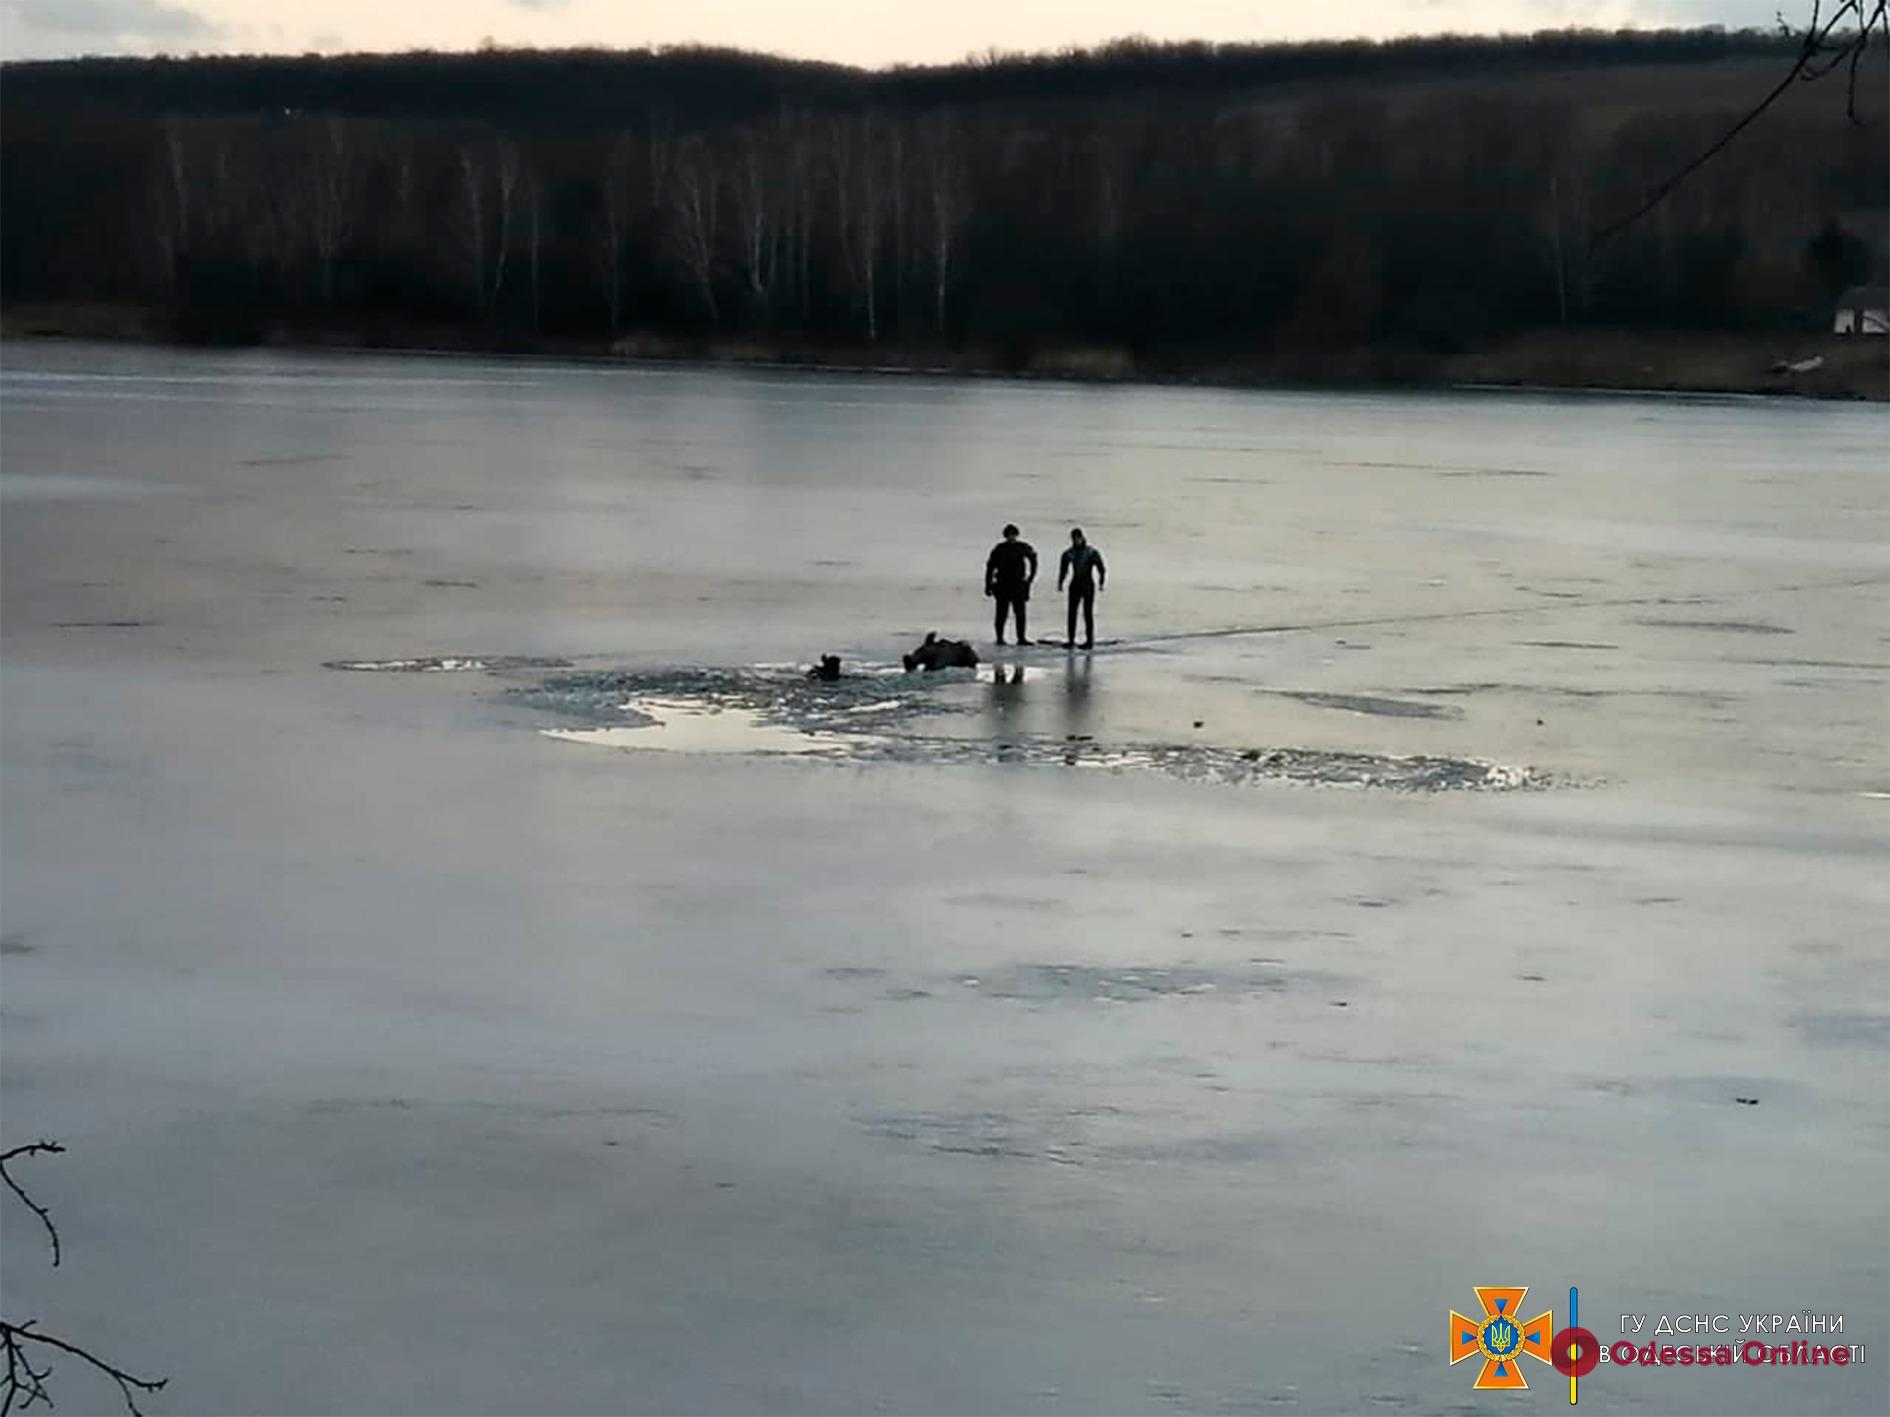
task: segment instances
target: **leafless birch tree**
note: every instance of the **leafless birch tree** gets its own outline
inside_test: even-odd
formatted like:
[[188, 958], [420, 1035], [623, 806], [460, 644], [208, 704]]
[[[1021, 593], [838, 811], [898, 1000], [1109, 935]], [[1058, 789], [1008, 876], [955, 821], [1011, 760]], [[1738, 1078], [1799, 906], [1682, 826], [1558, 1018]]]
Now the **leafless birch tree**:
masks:
[[738, 268], [752, 316], [765, 325], [770, 322], [783, 242], [781, 160], [786, 145], [779, 122], [774, 126], [747, 125], [736, 134], [730, 189]]
[[495, 310], [504, 285], [512, 240], [515, 209], [521, 173], [521, 160], [518, 145], [509, 138], [501, 138], [496, 142], [494, 150], [494, 168], [496, 180], [495, 205], [497, 220], [493, 274], [488, 301], [489, 308]]
[[614, 337], [622, 327], [625, 289], [624, 264], [631, 223], [630, 165], [631, 157], [630, 138], [626, 135], [613, 144], [600, 177], [595, 256], [601, 288], [608, 315], [608, 333]]
[[155, 236], [160, 278], [167, 294], [174, 294], [178, 271], [190, 248], [192, 208], [187, 142], [184, 130], [176, 118], [164, 120], [154, 183], [155, 195]]
[[308, 160], [308, 199], [306, 203], [310, 244], [315, 264], [317, 295], [323, 306], [333, 304], [335, 268], [340, 251], [347, 236], [351, 212], [352, 190], [351, 150], [347, 130], [339, 118], [330, 117], [313, 131]]
[[700, 135], [691, 135], [677, 142], [672, 161], [669, 185], [669, 233], [674, 254], [689, 275], [711, 323], [719, 323], [719, 309], [715, 293], [720, 198], [716, 154]]
[[930, 114], [921, 122], [920, 137], [926, 181], [926, 218], [933, 291], [933, 319], [935, 331], [942, 337], [946, 331], [948, 294], [955, 271], [956, 250], [970, 209], [963, 136], [956, 119], [948, 110]]
[[852, 120], [838, 119], [828, 126], [831, 186], [835, 199], [835, 229], [848, 282], [861, 311], [868, 342], [877, 342], [879, 332], [878, 267], [887, 210], [889, 166], [884, 149], [883, 120], [869, 111]]

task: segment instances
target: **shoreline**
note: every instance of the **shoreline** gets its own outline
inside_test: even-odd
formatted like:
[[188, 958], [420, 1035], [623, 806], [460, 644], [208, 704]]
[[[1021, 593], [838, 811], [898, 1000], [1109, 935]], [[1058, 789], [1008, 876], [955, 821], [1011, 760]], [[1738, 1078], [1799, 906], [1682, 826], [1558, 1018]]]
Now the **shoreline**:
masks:
[[[192, 348], [241, 347], [360, 353], [551, 359], [614, 365], [657, 364], [876, 376], [1242, 389], [1778, 397], [1890, 403], [1890, 340], [1865, 336], [1550, 329], [1533, 331], [1451, 355], [1377, 346], [1322, 349], [1184, 352], [1164, 358], [1138, 359], [1123, 347], [1061, 343], [1020, 350], [898, 342], [867, 346], [782, 338], [629, 334], [612, 341], [498, 332], [451, 325], [373, 324], [343, 327], [268, 321], [208, 339], [182, 336], [168, 312], [150, 307], [78, 302], [28, 302], [0, 308], [0, 343], [75, 340]], [[1787, 370], [1812, 360], [1816, 368]]]

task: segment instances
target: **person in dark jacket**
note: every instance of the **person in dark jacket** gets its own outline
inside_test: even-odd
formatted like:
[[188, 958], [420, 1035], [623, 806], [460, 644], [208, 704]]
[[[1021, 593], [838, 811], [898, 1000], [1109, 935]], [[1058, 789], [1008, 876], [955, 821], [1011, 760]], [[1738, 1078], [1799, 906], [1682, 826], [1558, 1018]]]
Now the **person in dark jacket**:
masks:
[[1079, 607], [1084, 618], [1085, 638], [1080, 648], [1091, 649], [1094, 643], [1094, 599], [1106, 580], [1106, 567], [1100, 552], [1088, 544], [1081, 528], [1073, 528], [1070, 534], [1071, 545], [1061, 556], [1057, 589], [1062, 590], [1068, 579], [1067, 643], [1072, 648], [1076, 647], [1076, 627]]
[[985, 573], [985, 594], [995, 599], [995, 636], [997, 645], [1004, 645], [1007, 618], [1014, 612], [1018, 645], [1032, 644], [1027, 635], [1027, 605], [1030, 587], [1038, 570], [1038, 555], [1030, 544], [1021, 540], [1019, 528], [1011, 523], [1003, 528], [1002, 539], [989, 553]]

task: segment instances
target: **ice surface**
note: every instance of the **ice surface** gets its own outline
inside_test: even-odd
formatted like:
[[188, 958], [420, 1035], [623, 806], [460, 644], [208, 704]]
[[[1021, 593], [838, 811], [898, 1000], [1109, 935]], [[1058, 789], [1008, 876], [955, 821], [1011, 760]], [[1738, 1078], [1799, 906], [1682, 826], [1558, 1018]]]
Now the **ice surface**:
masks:
[[[0, 1133], [71, 1145], [30, 1174], [62, 1225], [66, 1264], [51, 1272], [29, 1215], [4, 1215], [4, 1308], [173, 1381], [150, 1412], [1318, 1412], [1470, 1410], [1470, 1376], [1445, 1364], [1439, 1326], [1481, 1284], [1526, 1284], [1546, 1308], [1579, 1283], [1585, 1315], [1843, 1312], [1864, 1367], [1592, 1380], [1598, 1411], [1880, 1412], [1890, 1407], [1886, 1051], [1890, 508], [1883, 409], [1743, 401], [1223, 393], [31, 345], [0, 370], [0, 493], [0, 646]], [[982, 558], [1008, 519], [1048, 553], [1079, 523], [1110, 558], [1096, 655], [979, 650], [1025, 675], [902, 676], [894, 665], [925, 633], [988, 634]], [[892, 745], [840, 754], [588, 752], [538, 730], [636, 729], [622, 705], [674, 699], [709, 718]], [[1249, 751], [1303, 763], [1490, 762], [1541, 775], [1542, 791], [1393, 791], [1250, 773]], [[61, 1364], [62, 1410], [115, 1410], [116, 1392]], [[827, 686], [797, 676], [820, 653], [842, 653], [852, 679]], [[1061, 604], [1041, 585], [1032, 628], [1061, 630]]]

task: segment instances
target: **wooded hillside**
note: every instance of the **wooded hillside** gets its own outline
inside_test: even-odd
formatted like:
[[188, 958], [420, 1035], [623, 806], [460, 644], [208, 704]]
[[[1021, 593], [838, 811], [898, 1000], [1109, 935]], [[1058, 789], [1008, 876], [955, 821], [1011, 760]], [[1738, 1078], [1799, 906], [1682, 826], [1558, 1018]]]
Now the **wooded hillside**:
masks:
[[1598, 245], [1595, 235], [1726, 130], [1790, 65], [1788, 38], [1698, 31], [1267, 47], [1116, 45], [1101, 50], [876, 73], [712, 50], [101, 61], [7, 65], [0, 79], [0, 288], [9, 300], [119, 301], [164, 308], [182, 332], [241, 338], [273, 320], [336, 328], [406, 322], [593, 340], [644, 331], [983, 346], [1017, 353], [1058, 341], [1162, 351], [1380, 345], [1446, 352], [1532, 328], [1792, 329], [1824, 326], [1839, 288], [1882, 276], [1890, 171], [1883, 50], [1867, 55], [1856, 124], [1838, 84], [1802, 85], [1648, 217]]

